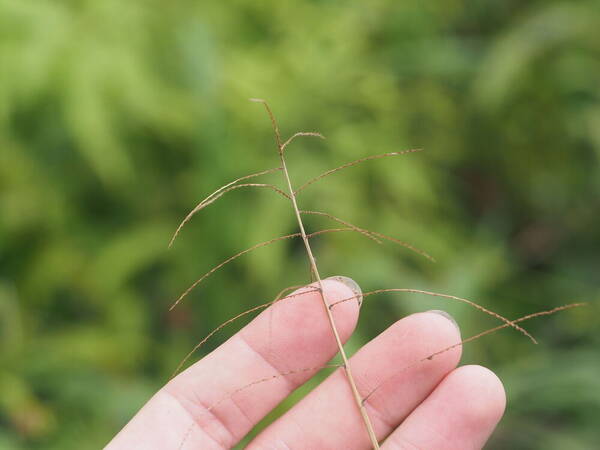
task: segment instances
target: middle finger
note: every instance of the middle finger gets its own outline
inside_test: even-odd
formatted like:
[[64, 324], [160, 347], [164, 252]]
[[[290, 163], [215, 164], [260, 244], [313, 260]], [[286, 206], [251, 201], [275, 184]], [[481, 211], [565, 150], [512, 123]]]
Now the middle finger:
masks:
[[[364, 403], [379, 441], [384, 439], [429, 395], [446, 374], [456, 367], [461, 355], [460, 346], [441, 354], [430, 360], [407, 367], [433, 353], [461, 341], [460, 332], [454, 323], [439, 313], [428, 312], [411, 315], [398, 321], [366, 345], [350, 359], [350, 363], [359, 392], [363, 398], [373, 392]], [[260, 434], [251, 444], [249, 448], [277, 448], [362, 449], [371, 447], [370, 441], [354, 400], [344, 370], [339, 369], [299, 403]]]

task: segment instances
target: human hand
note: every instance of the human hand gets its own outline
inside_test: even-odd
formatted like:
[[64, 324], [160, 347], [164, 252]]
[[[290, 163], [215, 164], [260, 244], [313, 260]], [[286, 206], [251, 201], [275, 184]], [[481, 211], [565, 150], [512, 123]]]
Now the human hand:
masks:
[[[306, 293], [275, 303], [217, 349], [174, 378], [149, 401], [106, 448], [111, 450], [152, 449], [220, 449], [233, 447], [267, 414], [293, 391], [313, 376], [318, 370], [298, 370], [323, 366], [338, 352], [319, 293], [303, 287]], [[460, 333], [455, 323], [438, 310], [408, 316], [398, 321], [362, 348], [349, 360], [360, 394], [368, 397], [365, 405], [383, 449], [480, 449], [485, 443], [505, 410], [505, 396], [502, 384], [495, 374], [481, 366], [464, 366], [456, 369], [461, 353], [460, 345], [419, 364], [411, 364], [460, 341]], [[342, 367], [338, 369], [289, 411], [266, 428], [248, 445], [251, 449], [369, 449], [371, 445]], [[346, 341], [356, 326], [359, 312], [359, 301], [346, 301], [331, 308], [342, 340]], [[353, 281], [344, 277], [323, 280], [325, 296], [329, 304], [356, 295], [359, 288]], [[240, 388], [269, 377], [245, 389]]]

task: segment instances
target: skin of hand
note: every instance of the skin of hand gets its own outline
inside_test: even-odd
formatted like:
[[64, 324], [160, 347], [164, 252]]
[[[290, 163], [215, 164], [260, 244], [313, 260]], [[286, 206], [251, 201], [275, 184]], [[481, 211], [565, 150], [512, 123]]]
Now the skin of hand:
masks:
[[[233, 447], [266, 415], [293, 391], [309, 379], [338, 352], [320, 295], [314, 288], [306, 287], [298, 291], [302, 294], [273, 304], [218, 348], [173, 379], [153, 396], [137, 414], [105, 448], [112, 450], [153, 449], [223, 449]], [[457, 366], [461, 355], [460, 345], [420, 364], [410, 365], [439, 350], [460, 342], [460, 332], [452, 317], [440, 311], [429, 311], [408, 316], [398, 321], [360, 349], [349, 361], [360, 393], [363, 397], [374, 390], [364, 402], [383, 450], [441, 449], [481, 449], [503, 415], [506, 400], [502, 384], [493, 372], [480, 366]], [[306, 397], [266, 428], [248, 445], [248, 449], [370, 449], [371, 445], [342, 368], [338, 368]], [[332, 307], [335, 323], [344, 342], [350, 337], [357, 323], [361, 301], [346, 301]], [[325, 297], [329, 304], [361, 293], [358, 285], [347, 277], [332, 277], [323, 281]], [[240, 388], [266, 378], [270, 379], [244, 389]]]

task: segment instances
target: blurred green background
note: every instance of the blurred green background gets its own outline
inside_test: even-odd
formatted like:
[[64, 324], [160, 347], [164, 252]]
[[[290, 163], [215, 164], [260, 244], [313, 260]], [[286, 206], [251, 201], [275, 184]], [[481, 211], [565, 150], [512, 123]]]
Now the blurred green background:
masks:
[[[289, 204], [268, 190], [236, 190], [193, 219], [169, 252], [166, 245], [179, 220], [206, 194], [239, 176], [278, 165], [270, 125], [262, 107], [247, 101], [250, 96], [268, 98], [286, 136], [296, 131], [321, 131], [328, 140], [299, 139], [287, 151], [295, 185], [332, 167], [367, 155], [418, 147], [426, 152], [370, 162], [334, 175], [304, 191], [298, 202], [306, 209], [326, 210], [359, 225], [406, 240], [436, 256], [436, 265], [391, 244], [379, 246], [360, 235], [346, 233], [315, 238], [313, 243], [322, 275], [350, 275], [366, 290], [389, 287], [422, 288], [467, 297], [512, 318], [574, 301], [590, 301], [593, 305], [523, 324], [542, 342], [537, 346], [510, 329], [465, 346], [463, 362], [484, 364], [496, 371], [507, 385], [508, 410], [488, 447], [492, 449], [592, 449], [600, 443], [600, 364], [597, 302], [600, 293], [600, 5], [597, 1], [297, 1], [48, 1], [0, 0], [0, 449], [89, 449], [102, 447], [169, 376], [186, 353], [215, 326], [241, 311], [271, 299], [281, 288], [309, 280], [301, 242], [282, 242], [243, 257], [211, 277], [170, 314], [169, 304], [200, 275], [238, 250], [297, 229]], [[416, 311], [443, 307], [456, 317], [466, 338], [498, 322], [461, 304], [411, 295], [386, 295], [368, 299], [348, 349], [354, 350], [398, 318]], [[215, 337], [205, 348], [206, 353], [242, 325], [243, 321]], [[307, 217], [309, 231], [332, 226], [325, 218]], [[279, 173], [262, 179], [282, 185]]]

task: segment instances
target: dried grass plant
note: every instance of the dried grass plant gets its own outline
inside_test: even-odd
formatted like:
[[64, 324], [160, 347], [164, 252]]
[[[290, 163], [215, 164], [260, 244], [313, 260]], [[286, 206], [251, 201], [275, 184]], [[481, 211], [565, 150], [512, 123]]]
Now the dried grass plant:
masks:
[[[356, 232], [379, 244], [384, 240], [397, 244], [430, 260], [435, 261], [429, 254], [411, 244], [387, 235], [360, 227], [326, 212], [301, 209], [298, 204], [298, 195], [311, 185], [334, 173], [370, 160], [400, 156], [422, 151], [419, 148], [368, 156], [333, 168], [307, 181], [295, 189], [290, 177], [285, 156], [286, 149], [298, 137], [314, 137], [325, 139], [319, 132], [297, 132], [286, 140], [282, 139], [279, 127], [274, 115], [267, 102], [261, 99], [250, 99], [264, 106], [272, 125], [280, 166], [240, 177], [214, 191], [194, 207], [178, 226], [169, 243], [170, 248], [185, 225], [198, 213], [231, 191], [244, 188], [265, 188], [273, 191], [290, 202], [298, 227], [298, 232], [273, 238], [241, 251], [215, 266], [192, 283], [177, 299], [170, 308], [172, 311], [195, 288], [217, 271], [236, 259], [255, 250], [284, 240], [300, 238], [303, 243], [310, 268], [310, 277], [314, 287], [309, 289], [319, 292], [341, 360], [341, 364], [329, 364], [318, 367], [304, 367], [256, 380], [235, 390], [208, 407], [209, 411], [238, 393], [255, 385], [301, 372], [312, 372], [326, 368], [343, 368], [353, 396], [357, 412], [361, 418], [373, 448], [378, 449], [379, 445], [370, 419], [365, 407], [365, 402], [379, 387], [374, 388], [364, 396], [359, 393], [349, 360], [336, 325], [332, 311], [340, 303], [358, 299], [358, 295], [340, 300], [330, 304], [326, 299], [318, 266], [310, 242], [311, 238], [322, 234], [344, 232]], [[448, 347], [439, 350], [403, 368], [405, 370], [422, 363], [454, 348], [505, 328], [511, 327], [530, 339], [533, 343], [537, 343], [536, 339], [518, 324], [527, 320], [584, 305], [584, 303], [574, 303], [526, 315], [517, 319], [511, 320], [470, 300], [452, 295], [409, 288], [388, 288], [362, 293], [362, 299], [384, 293], [408, 293], [421, 294], [461, 302], [499, 320], [502, 324], [467, 338]], [[291, 286], [284, 289], [272, 300], [247, 310], [224, 322], [202, 339], [185, 357], [176, 368], [173, 377], [177, 374], [191, 357], [215, 334], [238, 319], [282, 301], [293, 301], [294, 298], [307, 292], [285, 295], [288, 292], [302, 286]], [[307, 234], [302, 218], [306, 215], [316, 215], [328, 218], [343, 227], [324, 229]], [[287, 190], [283, 190], [273, 184], [259, 183], [249, 183], [245, 181], [280, 171]], [[191, 426], [178, 447], [182, 448], [191, 430]]]

